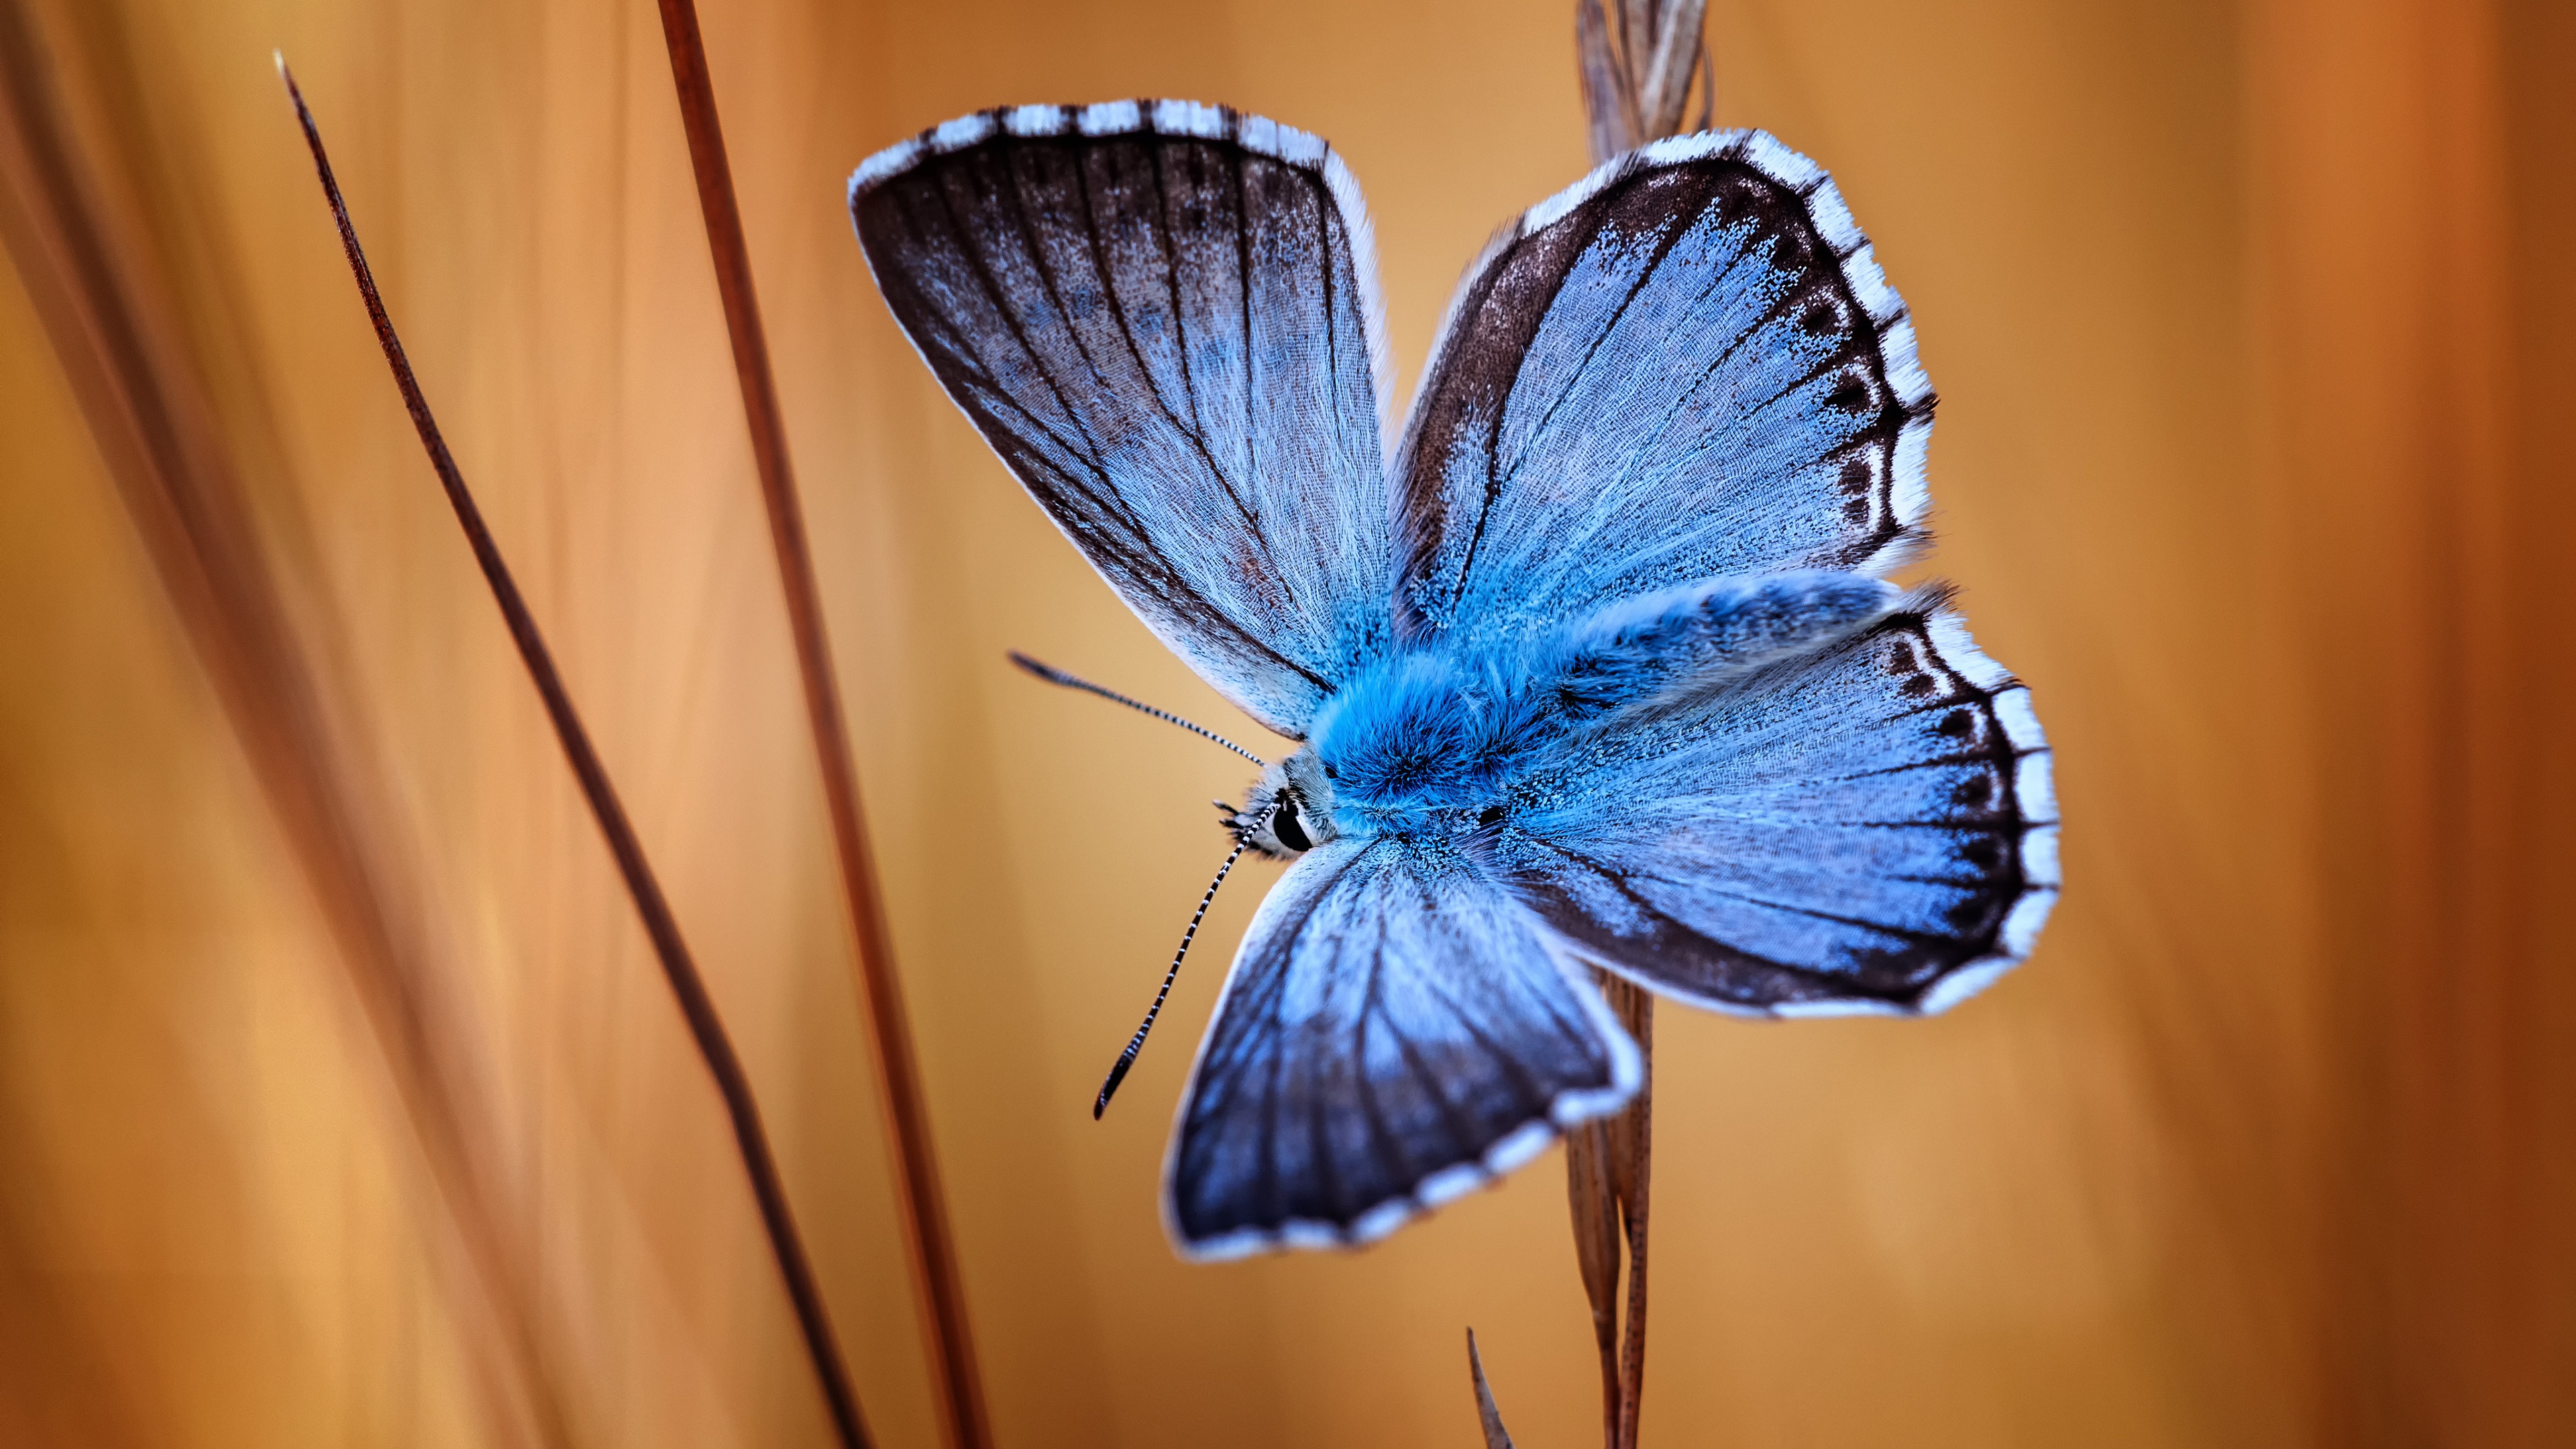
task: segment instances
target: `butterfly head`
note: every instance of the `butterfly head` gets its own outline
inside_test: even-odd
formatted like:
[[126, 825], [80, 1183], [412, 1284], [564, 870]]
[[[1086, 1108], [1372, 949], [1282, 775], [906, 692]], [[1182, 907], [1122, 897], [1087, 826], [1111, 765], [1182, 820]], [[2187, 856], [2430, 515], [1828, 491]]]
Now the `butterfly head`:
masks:
[[1341, 835], [1333, 821], [1334, 793], [1324, 767], [1310, 745], [1266, 767], [1240, 810], [1229, 809], [1226, 827], [1251, 850], [1273, 859], [1291, 859]]

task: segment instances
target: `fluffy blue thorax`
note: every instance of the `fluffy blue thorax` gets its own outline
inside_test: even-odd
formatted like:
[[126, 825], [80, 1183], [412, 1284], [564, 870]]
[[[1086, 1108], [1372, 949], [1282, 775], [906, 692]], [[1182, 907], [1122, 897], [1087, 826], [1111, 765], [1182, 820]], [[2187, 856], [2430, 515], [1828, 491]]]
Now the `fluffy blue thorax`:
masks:
[[1460, 834], [1477, 828], [1477, 817], [1498, 800], [1513, 771], [1553, 733], [1518, 650], [1470, 658], [1437, 648], [1404, 651], [1384, 659], [1337, 692], [1317, 721], [1311, 744], [1333, 793], [1333, 823], [1345, 836]]

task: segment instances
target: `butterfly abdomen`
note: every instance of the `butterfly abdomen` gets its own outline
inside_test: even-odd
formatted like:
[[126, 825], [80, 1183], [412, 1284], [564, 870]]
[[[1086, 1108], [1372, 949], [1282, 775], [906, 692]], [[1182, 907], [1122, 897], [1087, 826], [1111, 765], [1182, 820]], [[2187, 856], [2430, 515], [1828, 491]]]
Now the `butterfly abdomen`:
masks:
[[1900, 591], [1881, 580], [1845, 572], [1801, 570], [1745, 578], [1703, 580], [1614, 604], [1569, 627], [1538, 637], [1526, 650], [1522, 670], [1572, 724], [1679, 691], [1706, 687], [1812, 650], [1872, 622], [1895, 604]]
[[1899, 596], [1895, 587], [1863, 575], [1800, 570], [1746, 579], [1704, 581], [1622, 602], [1560, 629], [1471, 651], [1421, 647], [1386, 658], [1354, 679], [1320, 713], [1312, 736], [1344, 834], [1454, 836], [1492, 827], [1508, 814], [1513, 780], [1574, 736], [1618, 712], [1749, 672], [1839, 639], [1884, 614]]

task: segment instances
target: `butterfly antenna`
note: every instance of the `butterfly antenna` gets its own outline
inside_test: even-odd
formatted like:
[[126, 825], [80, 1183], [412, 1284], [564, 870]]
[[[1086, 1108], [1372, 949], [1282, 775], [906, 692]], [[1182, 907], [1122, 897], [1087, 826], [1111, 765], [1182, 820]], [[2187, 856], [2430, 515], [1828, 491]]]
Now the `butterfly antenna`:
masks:
[[1046, 682], [1091, 693], [1188, 730], [1214, 742], [1264, 768], [1267, 762], [1232, 741], [1190, 721], [1043, 663], [1014, 649], [1007, 654], [1011, 662], [1024, 671]]
[[1165, 977], [1144, 1019], [1108, 1074], [1095, 1102], [1094, 1117], [1099, 1120], [1139, 1053], [1167, 998], [1194, 937], [1215, 894], [1249, 843], [1239, 839], [1211, 882], [1186, 930]]

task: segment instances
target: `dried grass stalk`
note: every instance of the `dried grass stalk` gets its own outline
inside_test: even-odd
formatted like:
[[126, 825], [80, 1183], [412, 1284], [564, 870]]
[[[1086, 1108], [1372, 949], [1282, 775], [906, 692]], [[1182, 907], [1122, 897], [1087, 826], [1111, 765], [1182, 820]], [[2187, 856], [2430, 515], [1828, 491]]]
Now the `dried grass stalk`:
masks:
[[1617, 0], [1615, 13], [1605, 9], [1604, 0], [1577, 0], [1576, 47], [1592, 153], [1596, 164], [1655, 139], [1683, 131], [1695, 82], [1702, 103], [1695, 127], [1705, 129], [1713, 116], [1713, 68], [1702, 36], [1706, 0]]
[[1486, 1449], [1514, 1449], [1513, 1442], [1504, 1428], [1497, 1405], [1482, 1367], [1473, 1331], [1469, 1329], [1467, 1338], [1472, 1380]]
[[1594, 1121], [1571, 1130], [1566, 1136], [1569, 1206], [1579, 1270], [1591, 1309], [1600, 1363], [1606, 1442], [1616, 1444], [1621, 1405], [1618, 1300], [1622, 1237], [1617, 1194], [1610, 1164], [1614, 1151], [1607, 1121]]
[[572, 1438], [540, 1344], [532, 1253], [505, 1230], [499, 1133], [480, 1087], [479, 1056], [421, 930], [401, 872], [387, 789], [371, 774], [359, 743], [341, 726], [329, 672], [290, 622], [286, 581], [252, 514], [210, 390], [207, 360], [169, 299], [173, 265], [137, 218], [146, 160], [129, 136], [91, 152], [82, 145], [63, 87], [67, 79], [112, 89], [121, 57], [108, 16], [87, 14], [75, 70], [58, 71], [43, 28], [25, 0], [0, 0], [0, 225], [124, 506], [331, 934], [453, 1237], [439, 1254], [486, 1421], [499, 1443], [567, 1446]]
[[899, 1202], [944, 1440], [953, 1449], [988, 1449], [991, 1438], [952, 1231], [946, 1211], [911, 1032], [876, 874], [817, 584], [704, 49], [693, 0], [659, 0], [659, 8], [782, 584], [833, 836], [879, 1087], [894, 1153]]
[[1651, 1160], [1652, 1057], [1653, 998], [1644, 989], [1624, 980], [1604, 977], [1604, 994], [1639, 1048], [1643, 1073], [1638, 1093], [1626, 1109], [1605, 1122], [1611, 1195], [1619, 1218], [1627, 1259], [1625, 1315], [1618, 1366], [1615, 1433], [1610, 1441], [1617, 1449], [1634, 1449], [1637, 1440], [1646, 1337], [1648, 1212]]
[[1671, 0], [1660, 7], [1652, 28], [1653, 37], [1637, 76], [1637, 104], [1641, 137], [1649, 139], [1677, 133], [1682, 129], [1688, 95], [1705, 51], [1703, 32], [1705, 0]]
[[[1605, 1449], [1634, 1449], [1638, 1437], [1646, 1338], [1648, 1206], [1651, 1172], [1652, 996], [1623, 978], [1598, 974], [1603, 997], [1640, 1048], [1643, 1075], [1636, 1097], [1619, 1114], [1573, 1128], [1565, 1138], [1571, 1228], [1600, 1358]], [[1696, 79], [1701, 130], [1713, 119], [1713, 67], [1703, 37], [1705, 0], [1608, 0], [1576, 0], [1576, 52], [1594, 164], [1681, 130]], [[1470, 1337], [1471, 1364], [1489, 1444], [1508, 1444]]]
[[[1570, 1214], [1580, 1272], [1592, 1314], [1602, 1380], [1604, 1443], [1611, 1449], [1634, 1449], [1645, 1352], [1646, 1260], [1651, 1143], [1652, 996], [1625, 980], [1603, 974], [1598, 979], [1606, 1001], [1637, 1043], [1647, 1072], [1636, 1097], [1620, 1113], [1573, 1128], [1566, 1139]], [[1626, 1293], [1622, 1302], [1623, 1252]]]
[[[1648, 1199], [1651, 1171], [1652, 996], [1634, 984], [1602, 972], [1597, 977], [1605, 999], [1639, 1047], [1643, 1075], [1637, 1095], [1620, 1113], [1569, 1130], [1565, 1142], [1571, 1227], [1600, 1359], [1605, 1449], [1635, 1449], [1643, 1382], [1647, 1293]], [[1680, 132], [1696, 77], [1702, 129], [1713, 119], [1713, 69], [1702, 34], [1706, 0], [1617, 0], [1615, 13], [1601, 0], [1576, 0], [1576, 51], [1591, 151], [1597, 165], [1655, 138]], [[1488, 1445], [1507, 1444], [1470, 1335], [1470, 1357]]]
[[420, 439], [557, 734], [560, 745], [607, 844], [689, 1031], [725, 1105], [744, 1168], [839, 1441], [847, 1449], [863, 1449], [870, 1442], [747, 1078], [626, 811], [559, 674], [545, 641], [444, 441], [374, 283], [314, 120], [280, 55], [277, 66], [301, 125], [363, 303]]
[[[1592, 1313], [1602, 1378], [1604, 1441], [1608, 1449], [1634, 1449], [1639, 1431], [1645, 1351], [1651, 1145], [1653, 998], [1635, 984], [1601, 972], [1602, 995], [1639, 1047], [1644, 1075], [1635, 1098], [1620, 1113], [1574, 1130], [1567, 1138], [1569, 1205], [1579, 1268]], [[1696, 77], [1702, 129], [1713, 119], [1713, 69], [1703, 37], [1705, 0], [1621, 0], [1614, 20], [1599, 0], [1577, 0], [1576, 44], [1594, 163], [1681, 130]]]
[[1597, 160], [1633, 149], [1637, 133], [1635, 98], [1629, 86], [1627, 72], [1619, 62], [1601, 0], [1578, 0], [1576, 46], [1582, 93], [1586, 108], [1591, 155]]

